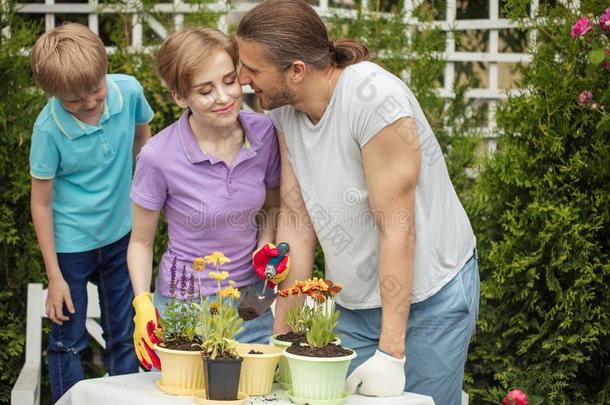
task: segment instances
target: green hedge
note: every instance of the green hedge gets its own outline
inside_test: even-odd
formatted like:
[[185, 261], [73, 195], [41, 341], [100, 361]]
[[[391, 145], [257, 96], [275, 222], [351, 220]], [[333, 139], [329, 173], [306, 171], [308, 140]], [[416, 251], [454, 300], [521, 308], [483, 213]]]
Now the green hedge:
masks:
[[[610, 69], [591, 61], [590, 50], [602, 47], [604, 55], [610, 47], [609, 32], [602, 34], [596, 18], [608, 4], [594, 0], [582, 0], [580, 12], [573, 12], [562, 6], [542, 8], [540, 13], [547, 18], [536, 26], [539, 35], [532, 63], [521, 68], [523, 86], [529, 93], [507, 100], [498, 115], [498, 124], [504, 134], [499, 141], [499, 152], [485, 164], [468, 206], [480, 246], [482, 290], [479, 330], [470, 354], [468, 368], [474, 378], [475, 403], [498, 403], [508, 387], [520, 387], [535, 399], [529, 403], [586, 404], [610, 404], [610, 266], [608, 260], [610, 249]], [[570, 28], [581, 15], [595, 16], [593, 29], [581, 38], [572, 39]], [[510, 0], [508, 11], [515, 17], [522, 16], [529, 2], [522, 0]], [[577, 101], [582, 90], [592, 91], [593, 101], [582, 105]]]
[[9, 401], [10, 389], [23, 363], [23, 353], [25, 341], [26, 287], [27, 280], [42, 280], [45, 273], [38, 251], [37, 244], [29, 216], [29, 166], [28, 162], [30, 133], [35, 118], [44, 104], [44, 99], [36, 92], [32, 91], [29, 64], [27, 57], [19, 56], [21, 49], [32, 44], [35, 39], [32, 28], [18, 24], [9, 13], [2, 16], [2, 27], [12, 24], [13, 30], [9, 41], [0, 34], [0, 71], [2, 75], [0, 83], [0, 177], [2, 182], [0, 208], [0, 257], [1, 273], [0, 284], [0, 343], [3, 349], [0, 353], [0, 403]]

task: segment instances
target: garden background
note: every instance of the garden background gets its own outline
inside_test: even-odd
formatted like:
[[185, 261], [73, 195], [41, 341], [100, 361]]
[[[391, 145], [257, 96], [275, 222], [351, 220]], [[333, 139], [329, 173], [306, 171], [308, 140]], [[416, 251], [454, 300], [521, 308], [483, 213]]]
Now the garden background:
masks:
[[[465, 63], [451, 63], [455, 78], [447, 89], [447, 60], [443, 56], [449, 34], [459, 49], [475, 50], [490, 39], [484, 31], [444, 29], [433, 21], [443, 19], [448, 5], [442, 0], [424, 1], [410, 8], [397, 1], [373, 0], [366, 3], [335, 2], [330, 5], [351, 8], [349, 19], [342, 12], [324, 15], [333, 38], [359, 38], [371, 48], [374, 60], [405, 79], [418, 98], [442, 146], [452, 180], [469, 215], [477, 236], [482, 280], [480, 317], [469, 355], [464, 389], [469, 393], [471, 404], [498, 404], [510, 387], [519, 387], [530, 395], [530, 403], [585, 404], [610, 404], [610, 114], [610, 31], [603, 31], [597, 19], [610, 4], [599, 0], [584, 0], [577, 2], [511, 0], [501, 1], [499, 13], [515, 22], [515, 29], [508, 30], [501, 40], [503, 51], [531, 53], [525, 63], [504, 68], [500, 81], [509, 79], [508, 87], [522, 89], [496, 104], [473, 96], [493, 68], [480, 59]], [[0, 1], [0, 181], [0, 403], [9, 403], [11, 388], [24, 361], [26, 292], [27, 282], [47, 282], [30, 218], [28, 154], [32, 125], [46, 99], [32, 82], [27, 51], [44, 29], [44, 15], [17, 13], [14, 1]], [[181, 114], [156, 76], [153, 54], [160, 40], [149, 27], [142, 30], [144, 47], [133, 49], [132, 25], [148, 14], [170, 31], [176, 20], [156, 10], [156, 2], [144, 0], [128, 4], [119, 1], [99, 2], [116, 10], [111, 14], [100, 13], [100, 35], [112, 49], [109, 70], [137, 76], [155, 112], [152, 124], [154, 133], [172, 122]], [[199, 11], [185, 15], [183, 25], [220, 26], [231, 31], [235, 26], [227, 17], [231, 4], [224, 10], [213, 9], [199, 0], [186, 2]], [[498, 1], [474, 0], [457, 2], [457, 13], [477, 18]], [[94, 347], [85, 354], [88, 377], [102, 376], [98, 349]], [[165, 246], [165, 228], [159, 231], [155, 248], [157, 260]], [[592, 21], [574, 34], [571, 29], [581, 15]], [[74, 15], [57, 15], [56, 24], [69, 20], [88, 23]], [[317, 250], [316, 273], [324, 273], [322, 252]], [[43, 346], [50, 325], [45, 320]], [[48, 393], [43, 392], [43, 403], [48, 402]], [[413, 18], [418, 24], [404, 25]]]

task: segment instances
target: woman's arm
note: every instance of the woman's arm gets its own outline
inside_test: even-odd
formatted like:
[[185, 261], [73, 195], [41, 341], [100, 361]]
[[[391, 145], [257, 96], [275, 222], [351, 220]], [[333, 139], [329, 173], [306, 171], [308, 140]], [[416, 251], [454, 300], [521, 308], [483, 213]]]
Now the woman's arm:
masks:
[[160, 213], [160, 211], [149, 210], [142, 207], [137, 204], [133, 204], [133, 222], [132, 231], [128, 248], [127, 257], [128, 267], [131, 281], [135, 296], [150, 291], [151, 280], [152, 276], [153, 250], [155, 235]]
[[48, 279], [48, 294], [46, 304], [46, 311], [47, 315], [51, 321], [62, 326], [63, 321], [68, 321], [69, 317], [63, 314], [63, 305], [65, 304], [68, 311], [73, 314], [75, 311], [71, 298], [70, 290], [68, 285], [64, 279], [58, 263], [54, 235], [54, 228], [52, 206], [53, 180], [43, 180], [32, 178], [31, 187], [31, 211], [33, 223], [45, 266]]
[[276, 187], [266, 190], [266, 196], [264, 204], [257, 216], [258, 232], [258, 249], [267, 243], [274, 243], [276, 234], [277, 222], [280, 205], [280, 191], [279, 187]]

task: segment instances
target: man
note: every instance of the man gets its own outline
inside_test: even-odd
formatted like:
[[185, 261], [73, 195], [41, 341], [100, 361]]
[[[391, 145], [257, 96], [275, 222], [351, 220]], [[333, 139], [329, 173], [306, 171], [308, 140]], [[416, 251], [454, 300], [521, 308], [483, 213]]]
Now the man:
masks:
[[[290, 244], [292, 271], [284, 283], [311, 277], [316, 238], [324, 250], [327, 277], [346, 286], [336, 300], [341, 312], [338, 328], [344, 346], [357, 350], [358, 356], [352, 363], [347, 385], [351, 392], [377, 396], [394, 396], [406, 390], [432, 396], [437, 404], [459, 404], [465, 359], [478, 314], [479, 284], [474, 235], [467, 216], [451, 184], [440, 147], [415, 97], [402, 81], [368, 60], [368, 50], [356, 41], [330, 41], [324, 24], [312, 8], [304, 0], [267, 0], [250, 10], [239, 23], [237, 34], [241, 64], [240, 83], [252, 86], [263, 108], [270, 110], [280, 140], [282, 209], [277, 238]], [[284, 314], [295, 301], [277, 300], [274, 333], [285, 332]]]

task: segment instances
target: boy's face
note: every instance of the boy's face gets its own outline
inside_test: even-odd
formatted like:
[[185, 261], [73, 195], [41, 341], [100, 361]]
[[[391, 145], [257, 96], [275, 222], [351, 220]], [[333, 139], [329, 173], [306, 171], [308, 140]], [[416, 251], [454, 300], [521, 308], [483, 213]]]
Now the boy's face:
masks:
[[104, 101], [107, 94], [106, 80], [104, 78], [98, 87], [91, 92], [84, 94], [68, 94], [64, 96], [58, 97], [63, 107], [74, 116], [85, 123], [96, 125], [98, 122], [104, 108]]
[[235, 126], [241, 105], [242, 90], [237, 78], [237, 73], [230, 55], [223, 50], [212, 54], [205, 63], [201, 65], [193, 75], [190, 93], [185, 97], [174, 95], [175, 101], [183, 108], [190, 107], [192, 116], [198, 125], [219, 128]]
[[296, 99], [296, 95], [292, 89], [288, 86], [286, 78], [286, 73], [280, 72], [276, 66], [265, 57], [266, 51], [263, 45], [256, 42], [244, 40], [237, 38], [240, 61], [239, 81], [243, 85], [248, 85], [254, 90], [262, 108], [269, 110], [293, 103]]

